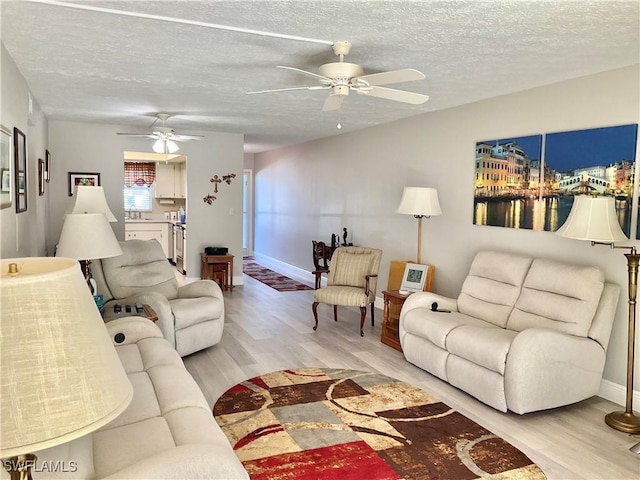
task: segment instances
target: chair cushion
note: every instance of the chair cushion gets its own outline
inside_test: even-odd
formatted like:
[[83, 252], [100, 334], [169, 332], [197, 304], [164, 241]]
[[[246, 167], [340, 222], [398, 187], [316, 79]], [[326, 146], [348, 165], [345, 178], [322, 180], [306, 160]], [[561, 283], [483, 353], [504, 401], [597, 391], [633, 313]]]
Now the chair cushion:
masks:
[[447, 349], [447, 338], [451, 332], [459, 327], [467, 325], [488, 328], [496, 328], [491, 324], [479, 319], [468, 316], [455, 311], [450, 313], [438, 312], [433, 312], [425, 308], [419, 308], [408, 311], [403, 318], [403, 327], [406, 332], [427, 340], [442, 349]]
[[459, 312], [494, 324], [500, 327], [505, 327], [510, 314], [519, 296], [524, 279], [531, 264], [532, 258], [503, 252], [481, 251], [476, 255], [457, 301]]
[[327, 285], [344, 285], [364, 288], [366, 284], [366, 276], [370, 274], [372, 269], [373, 255], [370, 253], [363, 254], [346, 252], [338, 249], [332, 258], [330, 270], [335, 273], [329, 277]]
[[339, 286], [329, 286], [324, 288], [319, 289], [314, 291], [314, 301], [333, 305], [365, 307], [374, 300], [372, 291], [368, 298], [363, 287]]
[[173, 269], [167, 260], [161, 246], [156, 239], [146, 241], [140, 240], [131, 240], [119, 242], [124, 254], [118, 256], [101, 260], [104, 278], [114, 298], [119, 299], [150, 291], [158, 292], [169, 299], [177, 298], [178, 286]]
[[518, 332], [493, 326], [489, 327], [481, 327], [469, 325], [461, 326], [451, 331], [446, 340], [447, 350], [452, 354], [470, 361], [478, 365], [503, 375], [505, 370], [507, 356], [512, 342]]
[[175, 329], [178, 330], [203, 322], [219, 318], [222, 316], [223, 308], [223, 301], [217, 298], [211, 297], [198, 297], [196, 298], [180, 298], [174, 299], [169, 301], [174, 317], [174, 321]]
[[604, 276], [602, 271], [595, 267], [577, 266], [555, 262], [545, 259], [536, 259], [533, 263], [524, 283], [521, 294], [509, 319], [507, 327], [512, 330], [521, 331], [531, 327], [547, 328], [557, 331], [583, 337], [587, 336], [604, 288]]

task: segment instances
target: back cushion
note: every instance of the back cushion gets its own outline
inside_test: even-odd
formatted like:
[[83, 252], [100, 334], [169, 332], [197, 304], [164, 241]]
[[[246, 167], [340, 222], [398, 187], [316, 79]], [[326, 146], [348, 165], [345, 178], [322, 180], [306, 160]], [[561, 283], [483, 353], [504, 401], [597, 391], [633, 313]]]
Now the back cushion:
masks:
[[485, 321], [501, 327], [505, 327], [510, 314], [518, 298], [526, 274], [532, 262], [532, 258], [503, 252], [483, 251], [477, 254], [472, 264], [468, 275], [462, 287], [458, 300], [458, 310], [462, 313]]
[[364, 253], [355, 253], [347, 252], [345, 247], [341, 247], [334, 252], [330, 267], [330, 277], [328, 280], [328, 285], [343, 285], [364, 288], [366, 283], [365, 277], [371, 273], [372, 267], [373, 257], [370, 252]]
[[578, 336], [586, 337], [597, 309], [604, 286], [604, 274], [596, 267], [575, 266], [544, 259], [535, 259], [525, 280], [521, 294], [509, 319], [507, 328], [518, 331], [534, 327], [545, 328]]
[[156, 239], [146, 241], [140, 240], [131, 240], [120, 243], [124, 255], [101, 260], [105, 280], [114, 298], [121, 299], [135, 294], [153, 291], [161, 294], [170, 299], [176, 298], [178, 287], [174, 272], [167, 260], [161, 246]]

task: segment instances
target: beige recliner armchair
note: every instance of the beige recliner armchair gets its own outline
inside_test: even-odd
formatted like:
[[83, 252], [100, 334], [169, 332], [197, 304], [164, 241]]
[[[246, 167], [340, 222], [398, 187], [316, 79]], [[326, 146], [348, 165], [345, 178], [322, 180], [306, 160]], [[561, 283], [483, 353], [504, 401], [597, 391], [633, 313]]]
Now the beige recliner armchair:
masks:
[[98, 288], [98, 293], [104, 296], [106, 321], [114, 317], [113, 306], [120, 303], [124, 313], [125, 305], [147, 304], [155, 310], [158, 318], [157, 324], [164, 336], [182, 357], [218, 343], [222, 336], [225, 310], [222, 292], [218, 284], [210, 280], [198, 280], [179, 287], [174, 270], [167, 260], [160, 244], [156, 239], [150, 240], [131, 240], [119, 242], [124, 255], [91, 262], [92, 272]]

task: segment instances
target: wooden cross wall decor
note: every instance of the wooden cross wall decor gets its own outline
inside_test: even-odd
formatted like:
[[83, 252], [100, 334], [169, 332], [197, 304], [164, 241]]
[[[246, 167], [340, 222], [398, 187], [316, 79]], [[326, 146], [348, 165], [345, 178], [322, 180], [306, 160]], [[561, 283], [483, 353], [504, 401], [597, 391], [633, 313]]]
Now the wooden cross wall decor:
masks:
[[[210, 181], [214, 186], [214, 193], [218, 193], [218, 184], [224, 182], [227, 184], [231, 184], [232, 179], [236, 178], [236, 173], [230, 173], [225, 175], [220, 178], [216, 173], [212, 179], [211, 177]], [[217, 197], [213, 195], [208, 195], [202, 198], [204, 202], [210, 205], [215, 201]]]

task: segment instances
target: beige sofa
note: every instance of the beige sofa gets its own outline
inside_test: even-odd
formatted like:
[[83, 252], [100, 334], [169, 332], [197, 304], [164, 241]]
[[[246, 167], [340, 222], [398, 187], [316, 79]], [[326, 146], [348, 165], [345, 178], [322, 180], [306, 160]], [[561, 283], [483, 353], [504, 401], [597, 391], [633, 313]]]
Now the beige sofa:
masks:
[[501, 252], [481, 251], [476, 255], [457, 299], [448, 298], [429, 292], [414, 293], [404, 303], [400, 317], [400, 340], [406, 360], [472, 395], [495, 409], [522, 414], [577, 402], [597, 394], [602, 377], [610, 334], [620, 291], [618, 286], [605, 282], [603, 274], [598, 268], [572, 265], [555, 261]]
[[219, 343], [223, 332], [225, 314], [223, 294], [218, 284], [211, 280], [199, 280], [180, 286], [175, 275], [175, 270], [169, 263], [159, 242], [154, 239], [121, 241], [122, 255], [92, 262], [92, 272], [98, 288], [98, 293], [103, 295], [105, 304], [104, 318], [108, 321], [117, 316], [114, 312], [114, 305], [119, 304], [124, 312], [126, 305], [149, 304], [158, 316], [157, 324], [169, 342], [182, 357]]
[[126, 317], [109, 322], [106, 326], [134, 389], [134, 397], [127, 409], [111, 423], [93, 433], [60, 446], [38, 452], [34, 479], [165, 479], [249, 479], [248, 475], [233, 451], [227, 439], [213, 418], [212, 412], [199, 388], [184, 366], [180, 357], [167, 341], [154, 323], [140, 317]]

